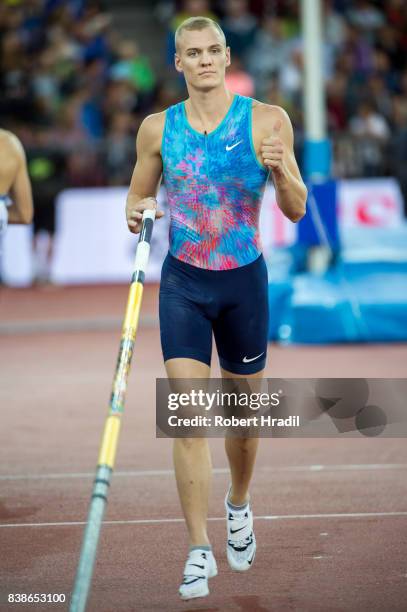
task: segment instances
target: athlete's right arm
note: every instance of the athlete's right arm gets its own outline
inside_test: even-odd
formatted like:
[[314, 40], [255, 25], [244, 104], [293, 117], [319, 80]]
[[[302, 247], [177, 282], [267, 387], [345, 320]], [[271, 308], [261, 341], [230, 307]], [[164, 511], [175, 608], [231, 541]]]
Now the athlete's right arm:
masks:
[[10, 133], [10, 137], [9, 142], [11, 146], [11, 153], [16, 159], [16, 165], [17, 167], [15, 177], [10, 189], [10, 195], [12, 199], [12, 203], [8, 208], [8, 222], [11, 224], [30, 224], [33, 216], [33, 203], [31, 186], [28, 174], [26, 158], [23, 147], [17, 137]]
[[[141, 229], [142, 212], [148, 208], [152, 209], [157, 207], [156, 197], [160, 184], [162, 172], [162, 160], [160, 150], [165, 118], [165, 113], [157, 113], [144, 119], [138, 131], [136, 144], [137, 158], [131, 181], [126, 203], [126, 217], [129, 230], [133, 233], [138, 233]], [[155, 218], [160, 218], [165, 214], [157, 209]]]

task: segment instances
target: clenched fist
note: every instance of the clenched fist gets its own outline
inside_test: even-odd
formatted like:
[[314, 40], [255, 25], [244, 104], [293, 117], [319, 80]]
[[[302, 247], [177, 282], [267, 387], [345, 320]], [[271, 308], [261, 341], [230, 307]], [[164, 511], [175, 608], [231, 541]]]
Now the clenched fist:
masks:
[[164, 212], [157, 210], [157, 200], [152, 197], [148, 197], [138, 200], [136, 204], [132, 204], [129, 197], [126, 208], [126, 216], [127, 220], [128, 228], [131, 232], [136, 234], [141, 231], [142, 221], [142, 215], [145, 209], [156, 209], [156, 220], [164, 216]]
[[263, 139], [261, 145], [261, 152], [263, 160], [263, 164], [272, 170], [275, 175], [283, 174], [285, 169], [284, 164], [284, 150], [285, 146], [280, 136], [280, 132], [282, 125], [281, 120], [277, 120], [273, 128], [271, 136]]

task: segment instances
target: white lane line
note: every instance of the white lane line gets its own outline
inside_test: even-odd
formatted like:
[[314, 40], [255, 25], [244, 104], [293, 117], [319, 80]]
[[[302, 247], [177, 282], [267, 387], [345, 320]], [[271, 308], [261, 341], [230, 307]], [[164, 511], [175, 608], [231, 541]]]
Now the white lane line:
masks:
[[377, 464], [327, 464], [326, 465], [316, 464], [304, 466], [288, 466], [276, 467], [270, 466], [261, 468], [261, 469], [271, 471], [309, 471], [313, 472], [328, 471], [351, 471], [374, 470], [386, 470], [407, 469], [407, 464], [399, 463], [389, 464], [391, 463]]
[[[396, 517], [403, 517], [407, 516], [407, 511], [400, 511], [397, 512], [340, 513], [316, 514], [269, 515], [254, 517], [256, 521], [263, 520], [290, 520], [313, 519], [319, 519], [340, 518], [344, 519], [351, 518], [373, 518]], [[184, 523], [184, 518], [165, 518], [161, 519], [140, 519], [118, 520], [103, 521], [103, 525], [144, 525], [155, 524], [178, 523]], [[65, 521], [62, 522], [26, 523], [4, 524], [0, 524], [0, 528], [41, 527], [55, 527], [78, 526], [83, 526], [87, 523], [84, 521]], [[214, 522], [218, 521], [224, 521], [225, 517], [212, 517], [207, 520]]]
[[[71, 479], [91, 478], [95, 476], [95, 472], [76, 472], [72, 473], [59, 473], [15, 475], [0, 475], [0, 481], [28, 480]], [[113, 473], [114, 477], [139, 477], [162, 476], [174, 475], [174, 470], [170, 469], [162, 469], [160, 470], [140, 470], [116, 471]], [[216, 474], [221, 473], [229, 473], [229, 469], [225, 468], [214, 468], [212, 472]]]
[[[325, 471], [329, 472], [333, 471], [394, 470], [407, 470], [407, 464], [398, 464], [346, 464], [291, 466], [266, 466], [257, 468], [258, 471], [281, 472], [318, 472]], [[69, 479], [91, 478], [95, 476], [95, 472], [74, 472], [72, 473], [24, 474], [6, 475], [8, 474], [0, 475], [0, 481], [36, 480]], [[118, 471], [114, 472], [114, 477], [140, 477], [161, 476], [174, 475], [173, 469], [162, 469], [160, 470], [138, 470]], [[225, 474], [229, 473], [229, 468], [214, 468], [213, 474]]]
[[[121, 328], [123, 321], [122, 317], [110, 316], [112, 317], [104, 317], [73, 319], [63, 318], [59, 319], [35, 320], [24, 320], [4, 322], [0, 323], [0, 335], [5, 335], [34, 334], [48, 332], [52, 333], [59, 332], [76, 332], [99, 331], [113, 331]], [[139, 321], [140, 327], [154, 327], [158, 326], [158, 317], [154, 315], [142, 314]]]

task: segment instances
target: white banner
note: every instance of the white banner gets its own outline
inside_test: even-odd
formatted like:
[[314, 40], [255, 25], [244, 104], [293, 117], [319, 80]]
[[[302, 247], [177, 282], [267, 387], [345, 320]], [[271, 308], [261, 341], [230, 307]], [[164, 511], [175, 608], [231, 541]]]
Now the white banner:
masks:
[[379, 227], [384, 228], [397, 227], [401, 224], [403, 217], [403, 202], [401, 192], [397, 180], [390, 178], [376, 179], [358, 179], [338, 181], [338, 222], [340, 228], [353, 227]]
[[[129, 282], [132, 274], [137, 237], [128, 232], [124, 212], [127, 188], [103, 188], [79, 189], [66, 190], [59, 195], [57, 203], [57, 231], [55, 237], [51, 276], [52, 281], [58, 284], [67, 284]], [[401, 193], [395, 179], [343, 180], [338, 183], [339, 217], [339, 229], [358, 226], [393, 227], [400, 225], [403, 217]], [[5, 283], [12, 286], [24, 286], [31, 283], [33, 276], [31, 249], [32, 229], [20, 226], [10, 226], [3, 243], [2, 278]], [[264, 197], [260, 219], [260, 229], [264, 253], [267, 258], [273, 246], [288, 246], [296, 240], [296, 226], [285, 218], [277, 206], [273, 186], [268, 186]], [[167, 212], [165, 217], [155, 222], [149, 263], [146, 278], [147, 282], [159, 282], [162, 262], [168, 249], [168, 232], [169, 216], [166, 208], [165, 189], [161, 188], [158, 198], [160, 208]]]

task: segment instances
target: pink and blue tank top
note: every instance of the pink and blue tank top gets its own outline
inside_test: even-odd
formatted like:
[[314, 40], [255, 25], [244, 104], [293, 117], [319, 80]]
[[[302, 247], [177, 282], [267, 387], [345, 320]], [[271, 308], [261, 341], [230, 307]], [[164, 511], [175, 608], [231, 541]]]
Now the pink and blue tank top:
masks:
[[261, 250], [259, 231], [259, 214], [268, 172], [257, 160], [252, 138], [252, 99], [236, 94], [226, 115], [217, 128], [208, 134], [199, 133], [190, 126], [186, 116], [184, 101], [167, 109], [162, 142], [163, 175], [170, 211], [170, 225], [169, 248], [171, 254], [178, 259], [194, 266], [211, 270], [227, 270], [247, 265], [259, 257]]

